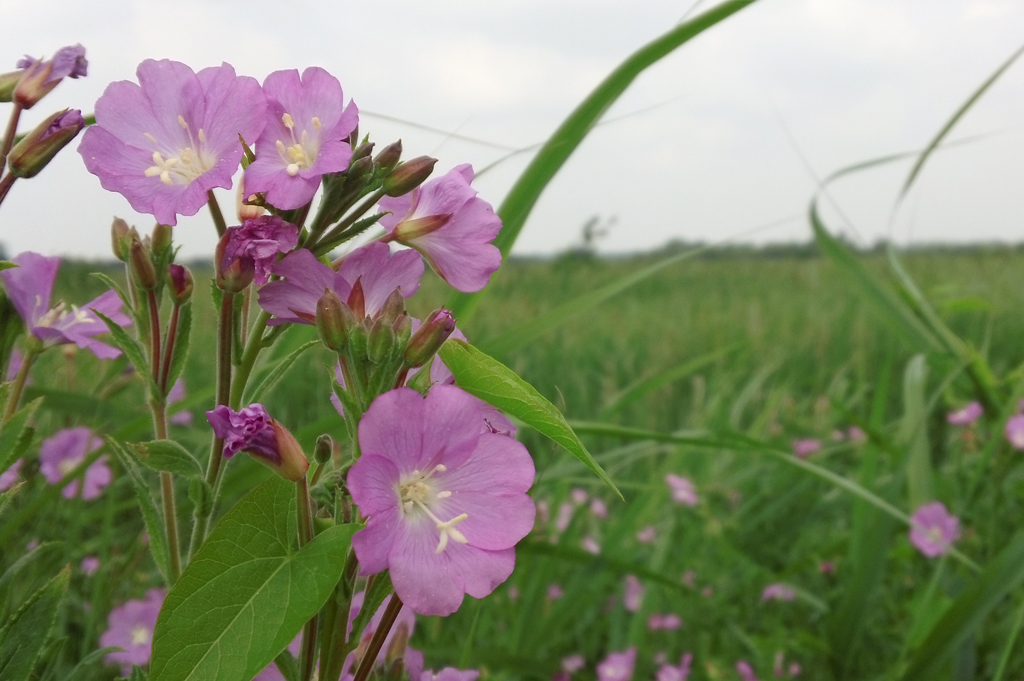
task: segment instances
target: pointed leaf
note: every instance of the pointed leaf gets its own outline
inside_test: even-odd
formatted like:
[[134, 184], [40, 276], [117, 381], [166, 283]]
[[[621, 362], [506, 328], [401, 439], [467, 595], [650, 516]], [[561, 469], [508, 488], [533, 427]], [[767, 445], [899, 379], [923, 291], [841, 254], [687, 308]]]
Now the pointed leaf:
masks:
[[260, 402], [266, 394], [283, 376], [294, 364], [299, 357], [311, 348], [320, 344], [320, 340], [313, 340], [307, 342], [280, 360], [255, 389], [246, 397], [242, 401], [243, 404], [250, 404], [254, 402]]
[[183, 370], [189, 354], [192, 323], [192, 304], [190, 300], [179, 307], [178, 329], [166, 383], [168, 390], [173, 386]]
[[27, 600], [13, 616], [0, 629], [0, 677], [6, 681], [24, 681], [30, 677], [36, 662], [49, 637], [49, 633], [55, 621], [70, 580], [70, 566], [66, 566], [60, 573]]
[[128, 474], [133, 485], [149, 539], [150, 548], [156, 564], [166, 583], [170, 584], [170, 554], [162, 516], [154, 499], [150, 488], [129, 451], [113, 438], [107, 437], [106, 441]]
[[919, 354], [914, 356], [908, 364], [904, 374], [904, 413], [899, 434], [900, 444], [906, 447], [907, 455], [906, 465], [909, 488], [909, 508], [916, 509], [934, 499], [930, 453], [927, 428], [927, 410], [925, 393], [927, 378], [927, 366], [924, 356]]
[[181, 445], [173, 440], [157, 440], [149, 442], [131, 444], [128, 451], [134, 454], [137, 461], [148, 468], [157, 471], [164, 471], [179, 475], [188, 479], [203, 478], [204, 473], [198, 460]]
[[41, 397], [24, 406], [13, 415], [11, 419], [0, 427], [0, 472], [6, 471], [23, 453], [30, 443], [35, 430], [29, 425], [35, 413], [43, 402]]
[[159, 392], [152, 377], [151, 368], [144, 349], [138, 341], [130, 336], [121, 326], [96, 310], [92, 310], [107, 326], [111, 334], [111, 342], [125, 353], [135, 368], [136, 373], [148, 380], [150, 394], [155, 395]]

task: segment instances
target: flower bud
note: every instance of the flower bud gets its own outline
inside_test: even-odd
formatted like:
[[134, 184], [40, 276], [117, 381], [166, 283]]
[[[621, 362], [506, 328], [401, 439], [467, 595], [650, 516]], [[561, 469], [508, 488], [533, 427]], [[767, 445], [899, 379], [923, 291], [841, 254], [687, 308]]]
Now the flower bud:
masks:
[[151, 245], [153, 252], [159, 256], [165, 254], [171, 249], [173, 240], [173, 229], [170, 225], [158, 224], [153, 229], [151, 240]]
[[317, 439], [314, 451], [314, 458], [317, 463], [322, 466], [328, 463], [333, 455], [334, 445], [331, 435], [323, 434]]
[[396, 197], [404, 195], [412, 191], [425, 181], [432, 172], [437, 159], [425, 156], [420, 156], [397, 166], [383, 182], [383, 192], [390, 197]]
[[[309, 463], [301, 447], [289, 431], [282, 426], [276, 421], [271, 422], [274, 430], [280, 461], [277, 465], [268, 464], [280, 475], [292, 481], [297, 481], [305, 475], [309, 467]], [[268, 463], [263, 457], [256, 457], [262, 462]]]
[[131, 240], [129, 248], [129, 264], [134, 281], [137, 286], [145, 290], [153, 290], [157, 283], [156, 271], [149, 252], [137, 236]]
[[401, 292], [401, 288], [396, 288], [388, 297], [378, 313], [377, 318], [383, 323], [392, 326], [405, 311], [405, 299]]
[[395, 345], [395, 334], [390, 325], [383, 322], [383, 320], [378, 318], [370, 328], [367, 349], [367, 355], [371, 362], [378, 364], [383, 363], [389, 356]]
[[397, 622], [392, 632], [391, 637], [391, 641], [385, 653], [385, 665], [389, 666], [397, 661], [402, 660], [406, 652], [410, 635], [410, 628], [409, 623], [405, 621]]
[[400, 160], [403, 149], [401, 139], [387, 146], [375, 157], [374, 162], [382, 172], [389, 173], [393, 170]]
[[16, 64], [22, 71], [14, 92], [13, 101], [23, 109], [29, 109], [53, 89], [65, 77], [76, 78], [87, 75], [88, 62], [85, 57], [85, 49], [80, 45], [61, 48], [51, 60], [38, 60], [27, 56]]
[[351, 156], [350, 163], [354, 162], [365, 157], [367, 157], [371, 154], [375, 143], [367, 141], [360, 144], [354, 148]]
[[215, 436], [223, 441], [222, 455], [229, 459], [241, 450], [248, 453], [283, 477], [293, 481], [301, 479], [308, 469], [309, 463], [299, 444], [291, 434], [268, 414], [261, 404], [252, 404], [237, 412], [222, 404], [205, 414], [214, 431]]
[[17, 71], [0, 74], [0, 103], [7, 103], [12, 101], [15, 89], [23, 74], [21, 70]]
[[8, 159], [8, 166], [13, 176], [21, 178], [29, 178], [35, 176], [51, 161], [54, 156], [79, 134], [86, 124], [80, 110], [75, 109], [69, 110], [65, 109], [48, 117], [11, 149]]
[[115, 217], [112, 224], [111, 231], [111, 240], [112, 252], [117, 259], [123, 262], [127, 260], [129, 247], [131, 242], [129, 225], [122, 218]]
[[316, 325], [325, 346], [336, 352], [343, 351], [348, 341], [349, 333], [358, 323], [350, 308], [343, 303], [335, 292], [329, 289], [325, 289], [324, 293], [318, 301], [316, 309]]
[[412, 334], [412, 320], [407, 314], [403, 314], [392, 324], [396, 334], [396, 343], [401, 346], [405, 346], [409, 341]]
[[191, 298], [194, 287], [194, 283], [193, 278], [189, 270], [184, 266], [172, 263], [168, 265], [168, 277], [173, 301], [175, 306], [179, 306], [185, 303]]
[[229, 228], [221, 238], [216, 248], [214, 257], [216, 270], [216, 282], [218, 287], [225, 292], [237, 293], [243, 290], [252, 283], [255, 276], [255, 270], [251, 260], [248, 267], [242, 258], [235, 258], [226, 263], [225, 250], [234, 233]]
[[426, 322], [411, 337], [405, 352], [406, 363], [409, 367], [414, 368], [422, 366], [433, 357], [441, 346], [453, 332], [455, 328], [455, 320], [450, 311], [440, 309], [431, 315]]
[[[351, 162], [351, 163], [345, 174], [349, 182], [360, 181], [369, 176], [373, 169], [373, 160], [367, 156]], [[352, 186], [347, 184], [346, 186]]]

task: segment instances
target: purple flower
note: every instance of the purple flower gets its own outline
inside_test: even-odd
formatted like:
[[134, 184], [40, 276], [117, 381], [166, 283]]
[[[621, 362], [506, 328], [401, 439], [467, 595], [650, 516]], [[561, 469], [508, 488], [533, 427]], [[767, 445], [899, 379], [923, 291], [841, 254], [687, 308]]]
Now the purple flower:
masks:
[[1024, 450], [1024, 414], [1016, 414], [1007, 421], [1005, 428], [1005, 435], [1011, 446], [1017, 450]]
[[147, 592], [145, 600], [131, 600], [112, 610], [108, 618], [108, 628], [99, 638], [100, 647], [120, 647], [123, 651], [110, 653], [104, 658], [108, 663], [120, 665], [124, 676], [130, 673], [132, 665], [144, 666], [149, 663], [154, 628], [166, 594], [163, 589], [153, 589]]
[[679, 666], [663, 665], [658, 671], [656, 675], [656, 681], [687, 681], [691, 671], [691, 665], [693, 657], [692, 653], [687, 653], [682, 656]]
[[[83, 462], [91, 452], [95, 451], [103, 445], [103, 440], [95, 436], [89, 428], [83, 426], [61, 430], [42, 442], [39, 458], [40, 462], [40, 471], [50, 484], [57, 484]], [[85, 470], [82, 498], [86, 500], [96, 499], [112, 479], [112, 474], [106, 463], [106, 456], [101, 456]], [[72, 498], [78, 495], [80, 482], [76, 479], [66, 485], [62, 493], [65, 498]]]
[[[401, 628], [405, 627], [405, 636], [406, 640], [413, 635], [416, 622], [416, 616], [412, 609], [404, 603], [391, 629], [386, 636], [375, 664], [383, 664], [387, 653]], [[369, 643], [383, 618], [387, 605], [386, 599], [377, 609], [362, 633], [361, 642], [365, 645]], [[365, 592], [358, 592], [353, 596], [350, 608], [348, 630], [350, 634], [352, 625], [360, 611], [365, 599]]]
[[599, 555], [601, 552], [601, 548], [598, 542], [591, 536], [587, 534], [581, 542], [581, 546], [585, 551], [594, 555]]
[[736, 670], [741, 676], [743, 681], [758, 681], [756, 674], [750, 664], [743, 660], [741, 660], [736, 663]]
[[85, 48], [80, 44], [61, 48], [51, 60], [36, 59], [27, 55], [18, 61], [16, 65], [23, 72], [14, 93], [14, 101], [24, 109], [29, 109], [56, 86], [65, 77], [76, 79], [87, 75], [88, 62], [85, 56]]
[[559, 507], [557, 516], [554, 523], [556, 532], [563, 533], [568, 527], [571, 522], [575, 509], [571, 503], [567, 502], [563, 502]]
[[97, 572], [101, 564], [99, 558], [95, 556], [88, 556], [83, 558], [80, 564], [80, 568], [85, 575], [90, 576]]
[[694, 484], [687, 478], [671, 473], [666, 475], [665, 480], [670, 489], [671, 494], [673, 501], [688, 506], [695, 506], [698, 502], [698, 496]]
[[447, 667], [438, 672], [434, 672], [430, 670], [424, 670], [416, 677], [410, 676], [410, 681], [476, 681], [480, 673], [476, 670], [458, 670], [451, 667]]
[[767, 586], [763, 591], [761, 597], [762, 601], [776, 600], [783, 601], [793, 601], [797, 595], [791, 587], [781, 583], [774, 583]]
[[121, 312], [122, 301], [114, 290], [110, 290], [80, 308], [72, 306], [68, 310], [62, 302], [53, 308], [49, 309], [52, 290], [60, 262], [59, 258], [48, 258], [33, 252], [24, 252], [12, 260], [19, 266], [0, 272], [0, 277], [12, 302], [31, 334], [43, 343], [44, 347], [73, 343], [79, 347], [92, 351], [97, 357], [108, 359], [120, 356], [120, 351], [95, 339], [94, 336], [108, 332], [108, 328], [92, 311], [100, 312], [122, 327], [131, 323], [129, 318]]
[[973, 424], [983, 413], [983, 407], [979, 402], [973, 401], [956, 411], [952, 412], [947, 415], [947, 422], [952, 425], [959, 425], [961, 426]]
[[586, 660], [582, 655], [574, 654], [563, 658], [561, 662], [562, 670], [570, 675], [582, 669], [586, 666]]
[[6, 491], [16, 483], [19, 477], [20, 470], [23, 464], [23, 459], [18, 459], [5, 471], [0, 474], [0, 492]]
[[812, 454], [820, 451], [822, 445], [819, 440], [810, 438], [793, 440], [792, 445], [794, 455], [798, 458], [805, 459]]
[[137, 68], [138, 85], [127, 80], [111, 83], [95, 105], [96, 124], [88, 128], [78, 149], [89, 171], [98, 177], [104, 189], [121, 193], [137, 212], [152, 214], [161, 224], [176, 225], [177, 215], [193, 216], [208, 202], [207, 192], [215, 187], [230, 188], [243, 151], [238, 137], [253, 141], [263, 129], [267, 102], [256, 79], [237, 75], [228, 63], [194, 72], [185, 64], [168, 60], [144, 60]]
[[940, 502], [936, 501], [922, 506], [915, 511], [911, 518], [910, 541], [926, 557], [933, 558], [946, 554], [960, 535], [960, 527], [958, 518], [948, 513], [946, 507]]
[[269, 281], [271, 270], [276, 263], [278, 254], [288, 253], [298, 246], [298, 227], [285, 221], [279, 217], [269, 215], [246, 221], [241, 226], [228, 228], [223, 239], [225, 244], [219, 266], [222, 273], [237, 268], [243, 278], [251, 280], [258, 286], [262, 286]]
[[254, 403], [237, 412], [224, 405], [219, 405], [213, 410], [206, 412], [207, 419], [213, 429], [216, 436], [224, 441], [223, 456], [230, 458], [239, 451], [245, 451], [286, 478], [295, 481], [304, 476], [308, 467], [308, 461], [301, 448], [289, 432], [269, 416], [262, 404]]
[[859, 427], [854, 425], [849, 427], [847, 431], [847, 435], [850, 440], [854, 442], [862, 442], [867, 440], [867, 434]]
[[678, 615], [672, 614], [660, 615], [662, 614], [652, 614], [648, 619], [647, 624], [649, 631], [674, 631], [680, 629], [684, 623]]
[[585, 489], [578, 488], [572, 489], [570, 494], [573, 504], [577, 505], [581, 505], [587, 502], [589, 496]]
[[681, 577], [681, 582], [689, 588], [694, 588], [695, 586], [696, 575], [695, 571], [691, 570], [687, 570]]
[[454, 386], [435, 386], [424, 399], [412, 389], [401, 388], [377, 397], [361, 420], [358, 434], [362, 456], [348, 472], [350, 493], [368, 524], [353, 539], [353, 546], [365, 576], [388, 569], [397, 594], [418, 614], [447, 615], [458, 609], [466, 593], [479, 599], [484, 597], [511, 575], [515, 560], [514, 545], [532, 530], [536, 509], [527, 493], [534, 479], [534, 465], [525, 447], [511, 437], [481, 431], [479, 401]]
[[422, 253], [433, 269], [449, 284], [460, 291], [475, 292], [487, 285], [491, 275], [501, 264], [500, 250], [491, 244], [503, 225], [490, 204], [477, 197], [477, 192], [469, 186], [474, 177], [472, 166], [465, 164], [456, 167], [443, 176], [427, 182], [412, 192], [400, 197], [382, 199], [379, 205], [381, 212], [390, 212], [379, 221], [388, 232], [385, 241], [397, 241], [412, 247]]
[[626, 610], [630, 612], [637, 612], [641, 606], [644, 594], [644, 587], [636, 576], [632, 575], [627, 575], [625, 579], [625, 586], [624, 605]]
[[639, 531], [636, 536], [638, 543], [643, 544], [648, 544], [654, 542], [657, 536], [655, 526], [649, 525]]
[[622, 652], [611, 653], [608, 657], [597, 666], [597, 671], [598, 681], [630, 681], [633, 675], [637, 651], [636, 647], [632, 647]]
[[[186, 392], [183, 379], [178, 378], [167, 395], [167, 407], [182, 401], [186, 398]], [[193, 414], [189, 411], [182, 410], [172, 415], [169, 420], [171, 424], [184, 426], [188, 427], [192, 425], [193, 419]]]
[[[284, 281], [273, 281], [259, 289], [259, 304], [267, 312], [275, 316], [268, 325], [278, 325], [289, 322], [315, 324], [317, 302], [328, 288], [344, 302], [351, 302], [350, 297], [357, 283], [361, 289], [365, 315], [373, 316], [380, 310], [389, 295], [398, 288], [407, 299], [417, 291], [423, 272], [423, 262], [412, 250], [392, 254], [387, 244], [373, 243], [356, 250], [344, 259], [337, 271], [319, 262], [309, 250], [301, 249], [289, 254], [274, 266], [273, 273], [284, 278]], [[358, 318], [360, 311], [354, 310]]]
[[608, 515], [607, 505], [600, 498], [595, 498], [591, 500], [590, 509], [591, 513], [597, 518], [601, 520], [607, 519]]
[[347, 139], [358, 126], [358, 110], [353, 102], [344, 108], [344, 97], [340, 82], [321, 67], [309, 67], [300, 76], [297, 70], [275, 71], [264, 80], [263, 89], [267, 102], [264, 127], [256, 143], [257, 158], [245, 171], [245, 189], [248, 194], [262, 192], [269, 203], [279, 209], [296, 209], [311, 201], [318, 188], [324, 174], [344, 171], [348, 166], [353, 151]]
[[560, 599], [564, 596], [564, 592], [560, 585], [556, 584], [550, 584], [546, 592], [547, 599], [554, 601]]

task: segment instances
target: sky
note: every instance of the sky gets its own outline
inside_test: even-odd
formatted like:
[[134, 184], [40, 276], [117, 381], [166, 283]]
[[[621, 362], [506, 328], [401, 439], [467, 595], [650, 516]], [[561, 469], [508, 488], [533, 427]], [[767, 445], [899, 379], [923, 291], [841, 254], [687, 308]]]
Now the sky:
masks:
[[[708, 30], [641, 74], [547, 187], [515, 245], [514, 254], [549, 255], [580, 244], [582, 225], [595, 216], [611, 227], [597, 245], [601, 253], [626, 253], [656, 248], [672, 240], [763, 244], [811, 239], [806, 210], [820, 178], [851, 163], [923, 147], [979, 85], [1024, 42], [1024, 3], [1002, 0], [761, 0]], [[135, 66], [145, 58], [171, 58], [198, 69], [225, 61], [261, 81], [270, 71], [319, 65], [336, 75], [361, 111], [360, 131], [382, 146], [401, 137], [407, 156], [437, 156], [441, 172], [466, 161], [481, 170], [510, 152], [543, 141], [605, 75], [632, 52], [674, 26], [688, 11], [693, 0], [378, 0], [360, 3], [337, 0], [0, 0], [0, 71], [26, 54], [46, 57], [65, 44], [83, 43], [90, 63], [88, 78], [67, 80], [22, 118], [23, 130], [63, 106], [90, 110], [109, 82], [134, 79]], [[866, 245], [883, 238], [902, 243], [1021, 242], [1024, 231], [1024, 57], [960, 120], [950, 139], [984, 136], [935, 155], [896, 214], [892, 209], [911, 162], [864, 172], [831, 185], [824, 217], [833, 230]], [[25, 250], [88, 258], [108, 258], [110, 221], [116, 214], [148, 233], [154, 218], [135, 213], [121, 196], [104, 191], [73, 150], [77, 140], [38, 176], [16, 184], [0, 210], [0, 241], [11, 255]], [[473, 185], [497, 207], [531, 156], [523, 152], [483, 172]], [[206, 211], [180, 221], [175, 233], [185, 259], [211, 254], [216, 236]], [[220, 204], [232, 215], [234, 192], [219, 190]]]

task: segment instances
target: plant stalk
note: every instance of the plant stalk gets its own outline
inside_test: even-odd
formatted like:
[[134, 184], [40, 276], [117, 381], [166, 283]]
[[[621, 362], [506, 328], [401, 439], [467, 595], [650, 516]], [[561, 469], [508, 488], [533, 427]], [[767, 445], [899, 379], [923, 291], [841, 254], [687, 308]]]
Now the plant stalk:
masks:
[[219, 237], [223, 237], [227, 227], [225, 219], [218, 202], [212, 189], [207, 191], [208, 197], [208, 206]]
[[360, 663], [353, 681], [366, 681], [386, 638], [398, 616], [403, 604], [397, 593], [392, 595], [383, 615], [380, 623], [375, 631]]
[[0, 142], [0, 173], [5, 168], [8, 155], [13, 146], [17, 133], [17, 129], [22, 109], [20, 105], [15, 103], [10, 115], [2, 142]]
[[[313, 537], [313, 519], [307, 479], [304, 474], [296, 483], [297, 520], [298, 530], [298, 543], [300, 549], [311, 541]], [[304, 626], [303, 631], [302, 646], [299, 659], [300, 681], [311, 681], [316, 657], [316, 647], [318, 615], [314, 615]]]
[[24, 356], [22, 364], [17, 374], [5, 408], [2, 423], [8, 423], [17, 411], [21, 398], [29, 373], [31, 366], [37, 354], [34, 352], [27, 352]]

